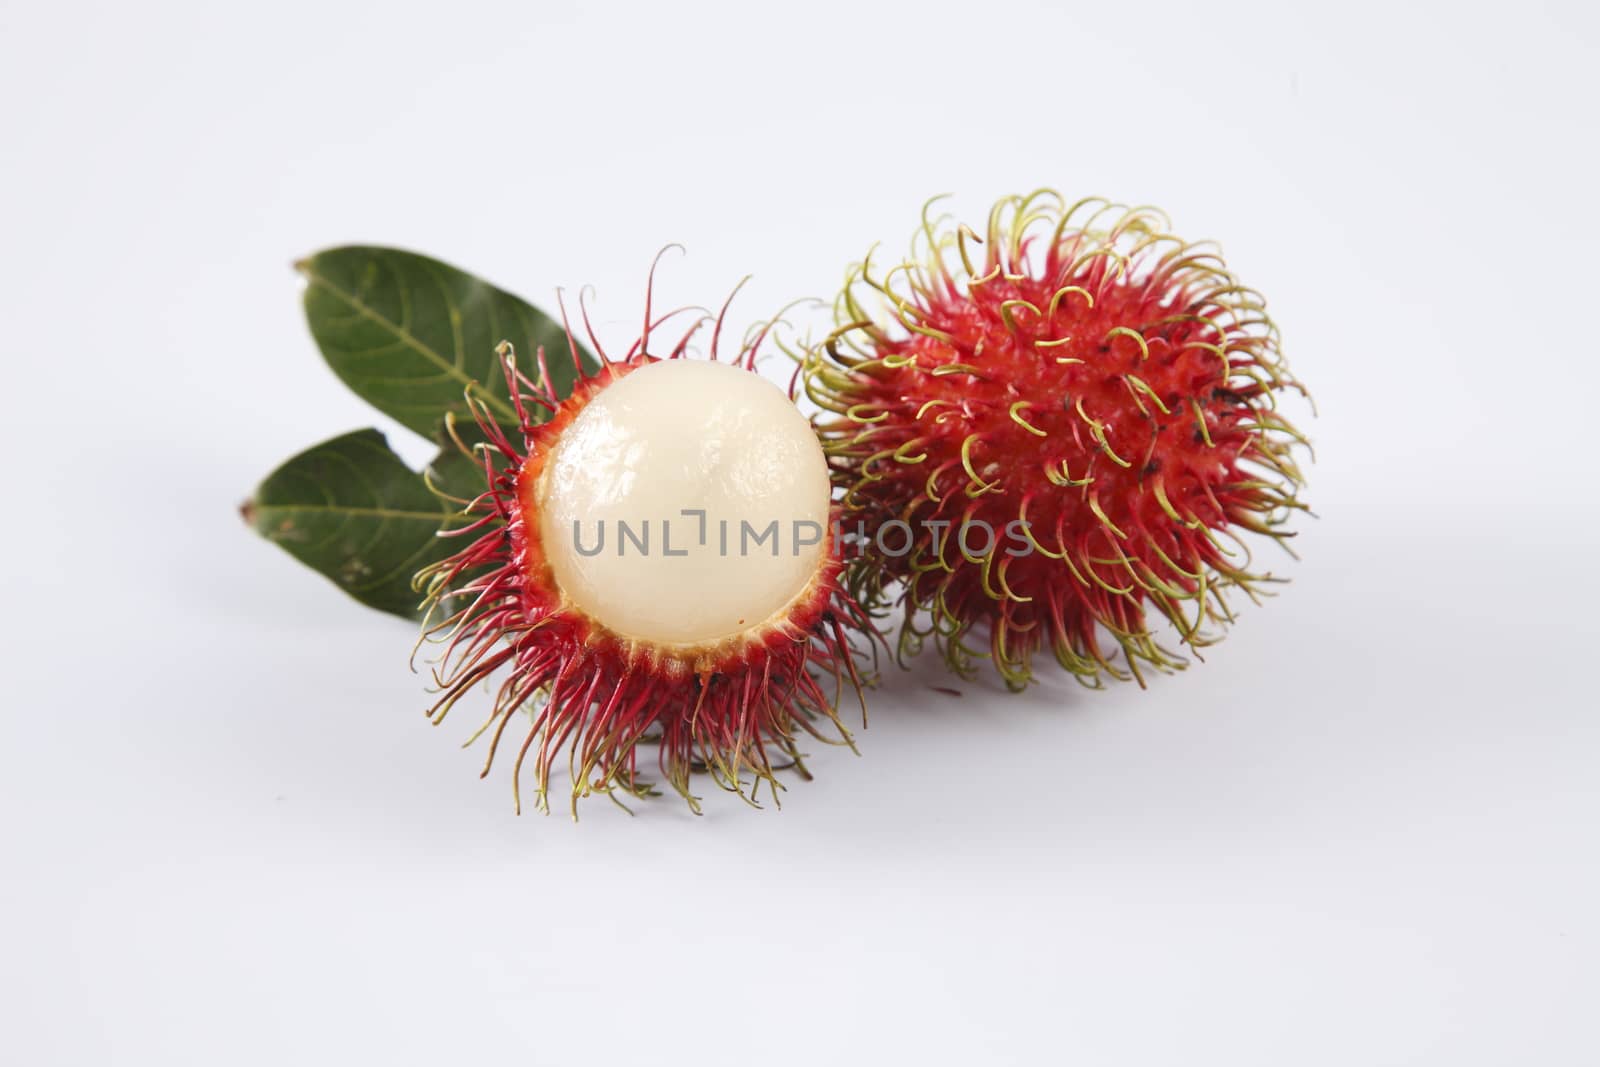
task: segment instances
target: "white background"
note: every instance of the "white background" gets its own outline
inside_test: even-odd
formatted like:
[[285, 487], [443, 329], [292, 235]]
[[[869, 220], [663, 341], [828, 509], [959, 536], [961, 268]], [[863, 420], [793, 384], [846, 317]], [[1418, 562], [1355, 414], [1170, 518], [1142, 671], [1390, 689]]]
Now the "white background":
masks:
[[[0, 1057], [11, 1063], [916, 1063], [1577, 1065], [1600, 1063], [1595, 572], [1595, 122], [1600, 22], [1575, 4], [906, 4], [395, 5], [36, 4], [5, 0], [0, 21], [5, 660], [0, 737]], [[872, 241], [903, 249], [924, 198], [944, 191], [975, 222], [995, 197], [1041, 185], [1164, 206], [1183, 235], [1221, 238], [1233, 269], [1268, 295], [1293, 366], [1319, 398], [1312, 503], [1291, 585], [1187, 674], [1095, 695], [1054, 678], [1015, 698], [986, 683], [944, 698], [936, 666], [887, 679], [857, 757], [825, 751], [779, 813], [714, 802], [701, 820], [665, 799], [629, 818], [597, 801], [581, 821], [512, 815], [505, 767], [480, 783], [466, 717], [430, 729], [406, 626], [358, 607], [241, 526], [234, 509], [260, 476], [299, 447], [376, 419], [325, 370], [302, 324], [292, 259], [346, 241], [396, 244], [439, 255], [548, 306], [556, 286], [595, 285], [605, 336], [621, 340], [636, 320], [648, 260], [668, 241], [689, 246], [663, 270], [663, 300], [715, 302], [747, 271], [746, 322], [799, 295], [825, 296]]]

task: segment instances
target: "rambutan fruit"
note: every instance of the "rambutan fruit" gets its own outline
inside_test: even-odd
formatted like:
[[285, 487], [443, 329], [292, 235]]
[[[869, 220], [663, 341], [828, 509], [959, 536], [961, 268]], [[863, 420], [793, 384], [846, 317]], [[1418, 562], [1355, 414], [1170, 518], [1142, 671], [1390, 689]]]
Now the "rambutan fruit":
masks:
[[532, 759], [538, 807], [547, 811], [551, 774], [563, 757], [570, 773], [572, 811], [585, 795], [644, 796], [656, 791], [640, 770], [651, 749], [662, 777], [699, 812], [690, 776], [697, 770], [754, 804], [763, 781], [776, 801], [782, 788], [774, 772], [790, 766], [807, 778], [798, 741], [803, 733], [829, 743], [852, 743], [838, 710], [845, 689], [862, 690], [851, 643], [872, 622], [840, 584], [841, 564], [831, 513], [831, 487], [820, 442], [789, 396], [754, 370], [763, 330], [729, 362], [716, 358], [722, 316], [716, 316], [709, 358], [688, 357], [689, 340], [711, 319], [703, 316], [662, 359], [649, 351], [655, 329], [647, 301], [644, 333], [619, 360], [601, 354], [600, 370], [587, 374], [572, 345], [578, 380], [565, 398], [551, 392], [541, 350], [537, 382], [521, 371], [506, 345], [501, 354], [519, 426], [502, 428], [482, 405], [472, 405], [483, 441], [474, 450], [487, 487], [467, 508], [477, 520], [450, 535], [467, 538], [465, 548], [418, 576], [433, 616], [424, 633], [444, 645], [434, 676], [441, 695], [430, 711], [435, 722], [492, 675], [493, 709], [473, 739], [490, 732], [486, 776], [512, 723], [523, 723], [512, 779], [520, 812], [523, 762]]
[[1069, 204], [1049, 190], [998, 202], [983, 235], [925, 213], [912, 260], [879, 276], [868, 261], [854, 269], [836, 305], [837, 330], [803, 357], [807, 393], [823, 410], [817, 421], [845, 511], [845, 529], [857, 526], [871, 547], [854, 562], [848, 584], [870, 606], [902, 606], [901, 653], [916, 653], [930, 634], [952, 668], [968, 678], [985, 656], [1013, 690], [1029, 683], [1033, 654], [1043, 647], [1085, 685], [1181, 667], [1187, 660], [1160, 644], [1151, 624], [1164, 617], [1190, 650], [1207, 645], [1234, 617], [1227, 595], [1236, 589], [1254, 599], [1272, 576], [1252, 569], [1250, 534], [1284, 543], [1303, 479], [1292, 452], [1305, 439], [1275, 408], [1279, 394], [1300, 388], [1281, 359], [1278, 334], [1258, 293], [1236, 282], [1215, 248], [1172, 237], [1160, 212], [1092, 199]]

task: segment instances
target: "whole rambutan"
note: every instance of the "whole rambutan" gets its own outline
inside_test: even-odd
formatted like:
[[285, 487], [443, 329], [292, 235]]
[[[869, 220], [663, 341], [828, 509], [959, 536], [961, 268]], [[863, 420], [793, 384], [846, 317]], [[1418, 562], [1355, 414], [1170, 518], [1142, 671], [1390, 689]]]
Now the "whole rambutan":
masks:
[[1226, 594], [1236, 588], [1252, 598], [1272, 575], [1254, 573], [1246, 534], [1282, 542], [1303, 479], [1291, 451], [1303, 438], [1275, 408], [1278, 393], [1301, 388], [1287, 372], [1263, 299], [1229, 275], [1216, 249], [1173, 238], [1160, 212], [1041, 192], [998, 202], [983, 236], [925, 215], [913, 260], [878, 276], [869, 261], [855, 268], [836, 306], [838, 329], [805, 357], [806, 391], [826, 412], [817, 420], [847, 517], [870, 544], [853, 565], [849, 585], [869, 605], [902, 604], [901, 653], [915, 653], [930, 633], [953, 669], [968, 677], [985, 651], [1012, 689], [1027, 685], [1034, 652], [1044, 646], [1080, 681], [1097, 687], [1104, 676], [1143, 680], [1141, 668], [1175, 669], [1186, 661], [1159, 643], [1150, 626], [1156, 615], [1170, 621], [1182, 643], [1199, 649], [1233, 618]]
[[[507, 731], [520, 735], [513, 774], [519, 812], [522, 765], [532, 759], [538, 807], [547, 811], [551, 774], [563, 757], [571, 777], [571, 804], [590, 794], [641, 796], [654, 792], [640, 765], [649, 760], [698, 813], [690, 775], [703, 769], [719, 785], [754, 803], [762, 781], [778, 799], [777, 770], [790, 766], [805, 775], [798, 735], [850, 745], [837, 705], [847, 685], [860, 694], [850, 635], [870, 629], [870, 619], [841, 586], [825, 458], [812, 428], [784, 392], [754, 371], [759, 334], [730, 362], [717, 361], [718, 315], [708, 360], [685, 356], [691, 339], [710, 318], [702, 317], [662, 359], [649, 351], [654, 329], [647, 300], [644, 333], [619, 360], [601, 354], [601, 368], [589, 375], [571, 347], [579, 378], [568, 397], [553, 395], [541, 350], [538, 382], [521, 372], [507, 347], [501, 356], [520, 426], [505, 429], [480, 404], [472, 406], [483, 442], [475, 448], [487, 489], [467, 506], [478, 520], [451, 535], [469, 539], [461, 551], [418, 576], [433, 608], [426, 634], [444, 643], [435, 678], [442, 694], [430, 712], [437, 723], [475, 687], [496, 675], [492, 711], [473, 739], [490, 732], [486, 775]], [[537, 406], [550, 414], [543, 422], [529, 417]]]

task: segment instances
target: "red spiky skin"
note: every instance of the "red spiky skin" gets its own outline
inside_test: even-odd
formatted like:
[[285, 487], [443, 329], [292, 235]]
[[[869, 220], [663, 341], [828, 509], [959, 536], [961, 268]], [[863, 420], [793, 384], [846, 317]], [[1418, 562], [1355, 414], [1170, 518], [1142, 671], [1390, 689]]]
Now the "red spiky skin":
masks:
[[[538, 806], [548, 811], [549, 778], [563, 755], [571, 775], [573, 813], [580, 798], [593, 794], [644, 796], [654, 791], [641, 773], [641, 751], [650, 748], [661, 775], [699, 812], [689, 781], [693, 771], [707, 770], [719, 785], [753, 802], [763, 781], [778, 799], [777, 768], [790, 765], [805, 774], [796, 738], [802, 732], [828, 743], [851, 743], [836, 710], [846, 684], [860, 695], [849, 634], [871, 629], [870, 619], [840, 585], [841, 557], [830, 537], [818, 572], [781, 621], [715, 644], [664, 647], [617, 636], [564, 600], [540, 542], [536, 485], [556, 440], [592, 397], [626, 374], [655, 360], [637, 343], [626, 357], [580, 377], [565, 400], [544, 392], [506, 363], [520, 425], [516, 434], [505, 433], [481, 408], [473, 407], [488, 446], [479, 446], [488, 489], [469, 506], [479, 520], [455, 533], [471, 540], [462, 550], [420, 577], [434, 603], [450, 603], [449, 616], [430, 628], [446, 645], [436, 676], [442, 695], [431, 711], [436, 723], [471, 690], [498, 673], [493, 712], [475, 737], [491, 729], [486, 775], [513, 720], [526, 716], [512, 774], [519, 812], [522, 765], [532, 759]], [[549, 411], [545, 422], [528, 416], [539, 406]], [[686, 337], [670, 358], [682, 358]]]
[[[1224, 590], [1271, 580], [1251, 573], [1241, 531], [1280, 538], [1301, 479], [1289, 451], [1300, 435], [1274, 410], [1274, 393], [1297, 386], [1278, 357], [1277, 336], [1258, 295], [1236, 284], [1215, 255], [1166, 236], [1158, 214], [1091, 203], [1066, 207], [1050, 193], [1000, 202], [982, 243], [966, 228], [941, 236], [924, 223], [932, 255], [879, 281], [863, 265], [839, 302], [840, 329], [807, 358], [808, 392], [832, 416], [818, 419], [848, 514], [872, 538], [892, 519], [910, 524], [913, 548], [901, 556], [869, 551], [858, 563], [854, 585], [869, 602], [900, 601], [906, 612], [902, 646], [914, 651], [930, 631], [955, 669], [967, 675], [976, 656], [968, 635], [987, 633], [988, 656], [1012, 688], [1027, 684], [1033, 653], [1046, 648], [1081, 681], [1097, 686], [1103, 676], [1140, 678], [1140, 663], [1171, 669], [1184, 661], [1156, 643], [1147, 616], [1151, 611], [1174, 622], [1181, 641], [1196, 647], [1214, 638], [1202, 625], [1231, 620]], [[978, 521], [997, 532], [999, 544], [986, 554], [983, 527], [975, 525], [965, 552], [954, 531]], [[886, 295], [890, 314], [875, 320], [860, 301], [866, 289]], [[1026, 535], [1005, 535], [1014, 519], [1028, 522]], [[977, 267], [968, 243], [987, 245]], [[897, 548], [904, 535], [897, 529], [885, 536]]]

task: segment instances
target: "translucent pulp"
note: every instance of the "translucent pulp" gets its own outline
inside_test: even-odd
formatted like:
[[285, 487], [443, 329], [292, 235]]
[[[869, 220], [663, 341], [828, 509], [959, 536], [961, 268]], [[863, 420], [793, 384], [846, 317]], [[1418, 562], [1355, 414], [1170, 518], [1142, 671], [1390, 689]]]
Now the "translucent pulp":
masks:
[[811, 426], [779, 387], [734, 364], [673, 358], [637, 369], [597, 392], [561, 434], [535, 488], [540, 538], [561, 593], [580, 610], [620, 636], [666, 645], [699, 645], [734, 637], [779, 617], [808, 586], [820, 567], [828, 533], [830, 482], [824, 454]]

